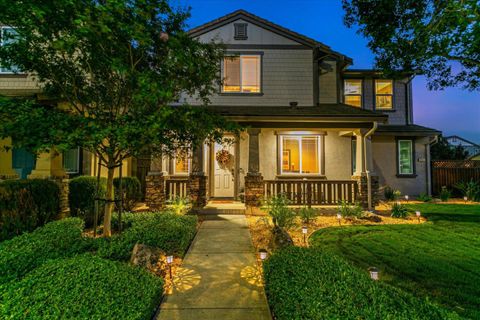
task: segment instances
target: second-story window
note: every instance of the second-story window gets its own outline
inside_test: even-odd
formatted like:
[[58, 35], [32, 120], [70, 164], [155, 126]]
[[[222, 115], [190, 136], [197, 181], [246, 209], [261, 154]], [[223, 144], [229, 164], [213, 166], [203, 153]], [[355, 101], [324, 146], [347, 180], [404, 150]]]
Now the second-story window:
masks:
[[393, 80], [385, 80], [375, 80], [375, 105], [376, 109], [393, 109]]
[[344, 81], [344, 100], [345, 104], [346, 104], [357, 107], [362, 107], [362, 80], [360, 79], [348, 79]]
[[[17, 31], [13, 28], [11, 27], [3, 26], [1, 27], [0, 28], [0, 46], [5, 46], [15, 41], [15, 40], [18, 36], [18, 35]], [[0, 73], [14, 73], [19, 72], [19, 70], [17, 66], [10, 66], [8, 67], [0, 65]]]
[[223, 65], [223, 82], [222, 92], [227, 93], [261, 93], [261, 55], [240, 55], [238, 56], [229, 56], [224, 58]]

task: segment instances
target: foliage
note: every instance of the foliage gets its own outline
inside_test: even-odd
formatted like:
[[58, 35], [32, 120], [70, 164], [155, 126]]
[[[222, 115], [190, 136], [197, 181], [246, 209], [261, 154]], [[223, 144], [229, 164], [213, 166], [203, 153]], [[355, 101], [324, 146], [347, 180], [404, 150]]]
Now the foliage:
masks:
[[387, 186], [384, 190], [384, 196], [387, 201], [396, 201], [401, 196], [401, 192], [398, 190], [393, 190], [391, 187]]
[[358, 204], [353, 205], [349, 205], [347, 201], [343, 200], [339, 202], [339, 208], [338, 206], [339, 213], [343, 216], [341, 217], [350, 218], [360, 218], [364, 216], [364, 211], [362, 207]]
[[59, 186], [53, 181], [41, 179], [33, 179], [31, 180], [13, 180], [5, 181], [0, 183], [0, 241], [30, 231], [55, 219], [59, 212], [59, 205], [60, 193]]
[[418, 201], [427, 202], [428, 202], [432, 201], [432, 197], [426, 193], [421, 193], [417, 198]]
[[309, 207], [305, 206], [301, 208], [300, 208], [298, 212], [298, 214], [302, 220], [303, 223], [309, 224], [314, 218], [318, 216], [319, 213], [318, 213], [316, 209]]
[[443, 136], [439, 136], [437, 143], [433, 144], [430, 149], [431, 159], [434, 160], [463, 160], [467, 159], [469, 155], [467, 150], [461, 145], [451, 146], [448, 142]]
[[447, 189], [447, 187], [446, 186], [442, 186], [440, 193], [440, 197], [441, 201], [446, 202], [450, 199], [451, 195], [451, 191]]
[[[190, 147], [206, 140], [220, 141], [224, 130], [236, 132], [238, 127], [201, 106], [193, 107], [186, 105], [184, 97], [195, 96], [200, 104], [206, 105], [210, 95], [218, 90], [221, 59], [223, 55], [223, 47], [212, 43], [202, 43], [185, 32], [185, 22], [189, 15], [189, 10], [170, 6], [168, 0], [66, 1], [45, 1], [25, 0], [12, 5], [7, 2], [0, 2], [0, 20], [3, 24], [15, 26], [18, 35], [13, 39], [9, 36], [0, 48], [0, 59], [5, 66], [16, 65], [20, 70], [34, 75], [51, 101], [59, 101], [58, 105], [50, 105], [29, 100], [5, 99], [0, 100], [0, 137], [12, 137], [15, 147], [23, 147], [35, 151], [55, 148], [61, 151], [74, 147], [81, 147], [95, 154], [107, 170], [107, 200], [114, 200], [113, 183], [114, 172], [124, 159], [142, 154], [173, 153], [176, 149]], [[110, 201], [105, 204], [104, 229], [106, 237], [111, 235], [110, 222], [114, 204]]]
[[[457, 319], [457, 316], [400, 290], [381, 282], [372, 281], [369, 277], [367, 272], [358, 270], [340, 257], [320, 249], [290, 247], [273, 254], [264, 264], [265, 288], [270, 306], [275, 318], [280, 320], [285, 319], [449, 319]], [[335, 229], [351, 229], [349, 228], [331, 228]]]
[[469, 201], [475, 201], [479, 202], [480, 200], [480, 182], [474, 181], [473, 179], [469, 182], [461, 182], [454, 186], [456, 188], [461, 191], [462, 195], [467, 197]]
[[404, 219], [408, 217], [410, 213], [407, 207], [399, 202], [394, 202], [391, 206], [391, 216], [395, 218], [400, 218]]
[[125, 213], [125, 227], [127, 228], [122, 234], [113, 236], [109, 239], [103, 239], [99, 247], [98, 254], [103, 257], [115, 260], [126, 260], [130, 259], [132, 249], [136, 243], [140, 243], [159, 248], [169, 254], [173, 254], [181, 256], [186, 252], [196, 232], [197, 220], [197, 216], [183, 216], [172, 213], [164, 212], [151, 212], [147, 213]]
[[77, 319], [150, 319], [154, 314], [162, 295], [162, 279], [154, 276], [141, 269], [117, 262], [102, 259], [89, 254], [85, 254], [65, 259], [59, 259], [48, 262], [36, 269], [21, 280], [10, 285], [4, 294], [3, 305], [1, 309], [2, 318], [21, 319], [27, 318], [38, 319], [58, 319], [62, 318]]
[[178, 215], [183, 215], [187, 213], [189, 211], [190, 207], [190, 200], [188, 197], [184, 197], [176, 196], [173, 200], [169, 201], [169, 204], [174, 213]]
[[295, 223], [296, 212], [292, 209], [287, 206], [291, 203], [285, 195], [281, 194], [276, 196], [268, 198], [266, 204], [264, 208], [272, 219], [273, 225], [274, 227], [278, 227], [284, 229], [290, 229]]
[[[95, 198], [103, 199], [105, 197], [106, 187], [106, 178], [100, 178], [100, 186], [97, 193], [97, 178], [90, 176], [80, 176], [70, 180], [69, 185], [69, 196], [70, 216], [79, 217], [83, 219], [87, 227], [93, 226], [94, 222]], [[98, 223], [99, 223], [103, 217], [103, 211], [104, 203], [99, 200]]]
[[10, 280], [18, 279], [22, 277], [27, 273], [44, 263], [48, 260], [72, 255], [83, 250], [87, 244], [82, 238], [81, 234], [83, 230], [84, 222], [78, 218], [68, 218], [62, 220], [51, 222], [31, 233], [26, 233], [9, 240], [0, 243], [0, 284]]
[[[142, 196], [141, 184], [137, 177], [130, 177], [122, 177], [122, 187], [124, 195], [123, 198], [123, 206], [124, 210], [129, 211], [133, 210], [136, 204], [141, 200]], [[115, 197], [117, 200], [121, 199], [120, 194], [120, 185], [119, 178], [114, 178], [113, 182], [115, 190]], [[118, 211], [118, 204], [116, 208]]]
[[406, 206], [412, 211], [420, 211], [424, 217], [428, 217], [429, 223], [416, 224], [365, 226], [354, 226], [346, 228], [328, 228], [317, 231], [310, 238], [310, 245], [324, 251], [332, 251], [343, 256], [364, 271], [373, 265], [381, 270], [381, 280], [420, 297], [425, 297], [453, 310], [468, 319], [479, 319], [480, 290], [479, 260], [480, 239], [478, 235], [480, 231], [480, 205], [446, 204], [410, 204]]
[[368, 1], [360, 0], [343, 0], [343, 6], [346, 12], [344, 20], [347, 26], [358, 26], [359, 32], [367, 38], [369, 48], [374, 52], [376, 66], [386, 72], [395, 74], [395, 71], [403, 70], [416, 72], [427, 75], [429, 88], [440, 89], [451, 86], [462, 86], [468, 90], [480, 90], [480, 35], [478, 24], [480, 17], [480, 3], [476, 0], [455, 1], [415, 0]]

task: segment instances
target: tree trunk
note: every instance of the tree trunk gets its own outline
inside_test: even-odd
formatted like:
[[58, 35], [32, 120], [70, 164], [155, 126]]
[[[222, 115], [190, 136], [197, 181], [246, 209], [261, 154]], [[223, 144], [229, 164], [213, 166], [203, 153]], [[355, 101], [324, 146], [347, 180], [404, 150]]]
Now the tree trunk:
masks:
[[110, 162], [107, 169], [108, 174], [107, 177], [106, 194], [106, 198], [104, 220], [104, 225], [103, 229], [105, 237], [110, 237], [112, 232], [111, 227], [111, 223], [112, 215], [114, 207], [114, 192], [113, 181], [115, 168]]

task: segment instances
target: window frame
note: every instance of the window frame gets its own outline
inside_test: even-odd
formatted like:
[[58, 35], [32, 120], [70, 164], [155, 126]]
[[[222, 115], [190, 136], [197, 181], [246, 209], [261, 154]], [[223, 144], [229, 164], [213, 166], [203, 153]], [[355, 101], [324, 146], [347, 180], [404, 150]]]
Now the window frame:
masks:
[[[221, 76], [222, 82], [219, 89], [219, 94], [225, 96], [261, 96], [264, 94], [263, 91], [263, 52], [253, 51], [244, 51], [242, 52], [227, 52], [221, 62]], [[241, 56], [258, 56], [260, 61], [260, 79], [259, 92], [244, 92], [240, 91], [238, 92], [234, 92], [224, 91], [224, 86], [223, 81], [225, 77], [224, 68], [225, 58], [230, 57], [240, 57], [240, 88], [242, 88], [242, 61]]]
[[[323, 176], [323, 169], [324, 163], [322, 158], [324, 157], [323, 149], [324, 147], [324, 143], [322, 137], [325, 135], [319, 134], [278, 134], [278, 141], [277, 158], [279, 167], [277, 171], [279, 174], [279, 176], [286, 177], [292, 177], [311, 176], [309, 177]], [[284, 172], [283, 169], [283, 138], [287, 137], [290, 138], [295, 138], [299, 140], [299, 161], [300, 165], [298, 173], [290, 172]], [[302, 139], [306, 137], [312, 137], [316, 138], [317, 145], [318, 163], [318, 172], [314, 173], [303, 173], [302, 144]]]
[[[395, 97], [394, 99], [395, 93], [395, 81], [394, 79], [390, 79], [376, 78], [377, 79], [373, 79], [373, 93], [374, 97], [373, 102], [375, 109], [375, 110], [388, 111], [395, 111]], [[377, 94], [377, 81], [390, 81], [392, 85], [392, 93], [390, 94]], [[392, 103], [391, 107], [378, 107], [377, 104], [377, 96], [390, 96], [391, 98]]]
[[64, 169], [65, 173], [71, 176], [74, 175], [80, 175], [82, 172], [81, 168], [82, 158], [82, 149], [79, 147], [75, 148], [73, 148], [67, 151], [77, 150], [75, 151], [79, 152], [77, 154], [77, 160], [76, 171], [69, 171], [65, 166], [65, 152], [66, 151], [62, 152], [62, 168]]
[[[362, 109], [364, 108], [364, 84], [365, 82], [363, 78], [344, 78], [343, 81], [343, 103], [349, 106]], [[351, 81], [354, 80], [360, 81], [361, 94], [346, 94], [345, 91], [346, 87], [346, 83], [347, 81]], [[346, 99], [344, 98], [347, 96], [360, 96], [360, 106], [354, 106], [346, 103]]]
[[[2, 67], [0, 63], [0, 75], [4, 75], [21, 74], [21, 75], [26, 73], [19, 70], [15, 71], [10, 69], [7, 71], [3, 71], [7, 68]], [[0, 46], [3, 46], [4, 44], [3, 34], [5, 29], [11, 29], [16, 30], [17, 28], [9, 26], [3, 25], [5, 26], [0, 26]]]
[[187, 176], [190, 174], [191, 170], [191, 160], [190, 152], [187, 152], [186, 156], [187, 160], [187, 172], [177, 172], [176, 168], [177, 154], [172, 158], [172, 175], [177, 176]]
[[[416, 171], [416, 157], [415, 144], [415, 140], [414, 138], [402, 137], [398, 137], [397, 136], [395, 145], [396, 149], [396, 172], [398, 173], [395, 175], [399, 178], [414, 178], [417, 176]], [[400, 166], [400, 143], [403, 141], [407, 141], [411, 143], [410, 151], [411, 159], [412, 172], [410, 173], [401, 173]]]

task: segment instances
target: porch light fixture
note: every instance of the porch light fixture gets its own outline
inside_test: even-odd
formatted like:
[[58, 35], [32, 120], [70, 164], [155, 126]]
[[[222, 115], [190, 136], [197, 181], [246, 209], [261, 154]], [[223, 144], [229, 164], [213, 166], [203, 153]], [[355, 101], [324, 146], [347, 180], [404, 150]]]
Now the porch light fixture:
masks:
[[260, 249], [259, 251], [259, 255], [262, 262], [263, 261], [267, 258], [267, 251], [264, 249]]
[[463, 197], [465, 203], [467, 203], [468, 199], [468, 197], [466, 196]]
[[173, 255], [170, 255], [166, 257], [166, 260], [169, 267], [169, 271], [170, 279], [173, 280], [172, 273], [172, 266], [171, 266], [173, 262]]
[[339, 212], [337, 215], [337, 219], [339, 223], [340, 226], [341, 224], [341, 222], [342, 216]]
[[371, 267], [368, 269], [370, 276], [371, 279], [376, 281], [379, 280], [379, 270], [375, 267]]
[[414, 212], [416, 213], [416, 216], [418, 220], [419, 223], [420, 221], [421, 212], [419, 211]]
[[305, 245], [306, 243], [306, 236], [308, 232], [308, 230], [307, 226], [303, 226], [302, 229], [303, 238]]

